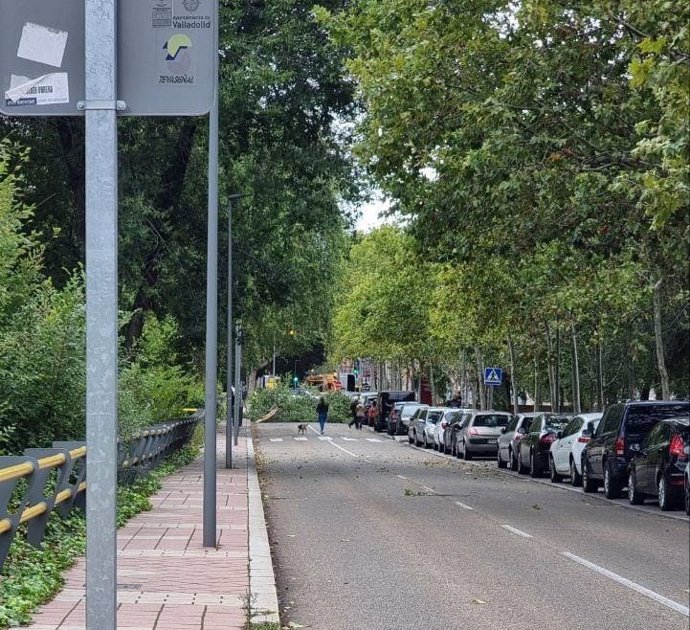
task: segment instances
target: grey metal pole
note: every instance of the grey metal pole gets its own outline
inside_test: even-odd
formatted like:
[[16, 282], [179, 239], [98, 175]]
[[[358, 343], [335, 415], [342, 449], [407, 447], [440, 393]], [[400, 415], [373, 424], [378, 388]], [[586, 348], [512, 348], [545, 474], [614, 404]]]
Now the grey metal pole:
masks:
[[232, 346], [233, 342], [232, 325], [232, 309], [233, 305], [232, 292], [233, 285], [232, 264], [232, 223], [233, 199], [237, 197], [233, 195], [230, 200], [228, 210], [228, 225], [227, 229], [228, 237], [228, 270], [227, 291], [228, 295], [227, 300], [227, 351], [226, 374], [226, 429], [225, 440], [226, 458], [225, 465], [226, 469], [232, 468], [233, 464], [232, 453], [233, 415], [232, 396], [231, 392], [232, 386]]
[[216, 469], [217, 463], [216, 442], [217, 392], [217, 360], [218, 262], [217, 258], [218, 250], [218, 96], [217, 88], [209, 119], [208, 195], [207, 275], [206, 316], [205, 398], [204, 465], [203, 536], [203, 547], [216, 547]]
[[272, 370], [272, 376], [275, 377], [276, 375], [276, 335], [274, 331], [273, 338], [273, 349]]
[[117, 133], [116, 0], [85, 0], [85, 54], [86, 100], [84, 104], [86, 123], [85, 157], [86, 179], [86, 399], [87, 475], [86, 629], [91, 630], [115, 630], [117, 624], [116, 505], [118, 338], [117, 216], [118, 210]]
[[240, 405], [242, 405], [241, 374], [241, 343], [240, 339], [241, 333], [239, 325], [236, 329], [235, 356], [235, 394], [234, 417], [234, 444], [238, 445], [239, 425], [239, 419]]

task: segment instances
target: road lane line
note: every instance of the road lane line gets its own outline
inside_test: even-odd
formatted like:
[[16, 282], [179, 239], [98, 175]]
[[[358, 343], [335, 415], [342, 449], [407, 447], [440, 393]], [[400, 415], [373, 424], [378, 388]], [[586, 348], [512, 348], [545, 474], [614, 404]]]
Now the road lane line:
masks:
[[369, 442], [376, 443], [380, 443], [381, 441], [380, 439], [374, 438], [367, 438], [365, 439]]
[[342, 440], [352, 442], [359, 441], [359, 439], [357, 438], [347, 437], [343, 436]]
[[306, 437], [295, 437], [294, 440], [297, 441], [308, 441], [308, 438]]
[[270, 442], [283, 442], [283, 438], [270, 438]]
[[403, 475], [398, 474], [397, 477], [400, 479], [404, 480], [408, 480], [408, 477], [407, 477]]
[[[359, 456], [342, 447], [338, 444], [331, 438], [325, 438], [328, 443], [342, 451], [356, 458]], [[308, 428], [313, 431], [313, 432], [318, 434], [318, 430], [317, 432], [313, 427], [309, 426]]]
[[593, 563], [585, 559], [568, 552], [561, 552], [562, 555], [576, 562], [637, 592], [667, 607], [688, 617], [690, 616], [690, 612], [689, 608], [665, 597], [600, 566]]
[[457, 501], [454, 503], [459, 507], [460, 507], [465, 510], [474, 510], [474, 508], [461, 502]]
[[501, 527], [512, 533], [521, 537], [526, 538], [532, 538], [533, 536], [523, 531], [506, 524], [505, 524]]
[[422, 488], [434, 494], [438, 494], [437, 493], [434, 489], [427, 486], [426, 485], [422, 485]]
[[332, 437], [328, 436], [318, 436], [318, 439], [322, 441], [332, 441], [333, 439]]

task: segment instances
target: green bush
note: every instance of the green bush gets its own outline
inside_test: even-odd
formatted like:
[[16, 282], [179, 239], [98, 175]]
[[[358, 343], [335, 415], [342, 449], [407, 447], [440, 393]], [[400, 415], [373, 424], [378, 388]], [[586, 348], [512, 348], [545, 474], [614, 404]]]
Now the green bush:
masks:
[[350, 414], [349, 408], [350, 399], [343, 394], [336, 392], [321, 394], [317, 391], [313, 392], [313, 396], [305, 395], [294, 395], [289, 388], [282, 386], [272, 389], [258, 389], [253, 392], [247, 403], [249, 419], [255, 420], [264, 416], [273, 408], [278, 408], [278, 413], [270, 421], [277, 422], [307, 422], [316, 420], [316, 408], [320, 395], [324, 397], [329, 406], [329, 421], [338, 423], [349, 422]]

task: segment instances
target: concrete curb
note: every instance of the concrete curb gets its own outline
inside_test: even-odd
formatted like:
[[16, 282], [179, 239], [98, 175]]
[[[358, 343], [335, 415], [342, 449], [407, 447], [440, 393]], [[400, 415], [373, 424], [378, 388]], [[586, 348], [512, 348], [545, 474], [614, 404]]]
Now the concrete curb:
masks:
[[252, 617], [252, 623], [279, 623], [279, 607], [274, 573], [258, 476], [256, 469], [254, 447], [252, 438], [247, 435], [248, 495], [249, 543], [249, 571], [250, 591], [252, 599], [252, 609], [261, 613]]

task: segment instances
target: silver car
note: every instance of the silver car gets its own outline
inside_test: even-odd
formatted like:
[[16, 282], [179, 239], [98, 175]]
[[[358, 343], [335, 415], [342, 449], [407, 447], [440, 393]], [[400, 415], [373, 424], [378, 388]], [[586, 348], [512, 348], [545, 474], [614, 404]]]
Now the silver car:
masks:
[[416, 411], [410, 422], [410, 426], [408, 432], [408, 442], [417, 445], [421, 445], [425, 448], [430, 448], [433, 444], [433, 430], [437, 422], [439, 422], [443, 416], [444, 408], [434, 408], [426, 406]]
[[463, 425], [457, 436], [457, 450], [458, 456], [466, 460], [470, 459], [475, 455], [490, 455], [495, 457], [497, 453], [497, 441], [503, 427], [507, 427], [513, 416], [508, 412], [485, 411], [474, 411]]
[[421, 406], [426, 406], [416, 402], [405, 402], [401, 403], [396, 403], [396, 407], [400, 404], [400, 409], [398, 419], [398, 433], [403, 435], [409, 432], [410, 421], [414, 414]]

